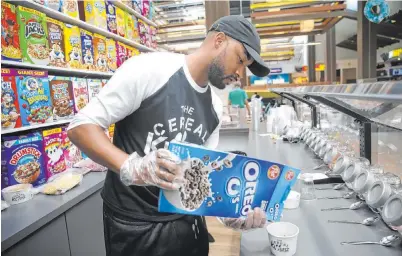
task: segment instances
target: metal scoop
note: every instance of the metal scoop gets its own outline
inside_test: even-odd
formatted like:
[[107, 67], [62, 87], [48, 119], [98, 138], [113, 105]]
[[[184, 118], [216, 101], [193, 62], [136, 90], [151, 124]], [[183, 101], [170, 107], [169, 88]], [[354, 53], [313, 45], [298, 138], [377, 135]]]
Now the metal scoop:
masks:
[[316, 188], [316, 190], [330, 190], [335, 189], [333, 190], [338, 190], [342, 189], [345, 185], [345, 183], [339, 183], [341, 184], [337, 184], [332, 187], [324, 188]]
[[366, 205], [366, 203], [362, 201], [359, 201], [354, 203], [348, 207], [338, 207], [323, 209], [321, 209], [321, 211], [325, 211], [340, 210], [348, 210], [348, 209], [352, 210], [356, 210], [361, 208]]
[[399, 236], [395, 235], [391, 235], [389, 236], [383, 237], [379, 242], [367, 241], [346, 242], [341, 242], [341, 245], [356, 245], [373, 244], [385, 246], [387, 247], [392, 246], [393, 243], [401, 239]]
[[354, 224], [359, 224], [367, 226], [371, 226], [372, 225], [379, 220], [379, 217], [369, 217], [360, 222], [356, 221], [340, 220], [328, 220], [328, 223], [337, 223]]
[[321, 197], [316, 199], [343, 199], [341, 198], [346, 199], [350, 199], [354, 197], [355, 196], [355, 192], [351, 191], [352, 192], [345, 193], [345, 194], [341, 196], [325, 197]]

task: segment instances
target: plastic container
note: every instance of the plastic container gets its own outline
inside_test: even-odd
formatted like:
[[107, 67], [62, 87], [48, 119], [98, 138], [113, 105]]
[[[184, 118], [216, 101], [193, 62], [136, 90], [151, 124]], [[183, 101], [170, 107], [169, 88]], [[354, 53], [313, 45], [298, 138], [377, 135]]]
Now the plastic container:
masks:
[[32, 184], [16, 184], [18, 185], [13, 185], [3, 189], [2, 192], [3, 197], [6, 202], [11, 205], [22, 203], [28, 201], [33, 198], [34, 193]]
[[299, 231], [299, 228], [295, 225], [289, 222], [278, 222], [270, 224], [266, 227], [270, 243], [270, 248], [273, 255], [278, 256], [291, 256], [295, 254], [297, 249], [297, 243]]

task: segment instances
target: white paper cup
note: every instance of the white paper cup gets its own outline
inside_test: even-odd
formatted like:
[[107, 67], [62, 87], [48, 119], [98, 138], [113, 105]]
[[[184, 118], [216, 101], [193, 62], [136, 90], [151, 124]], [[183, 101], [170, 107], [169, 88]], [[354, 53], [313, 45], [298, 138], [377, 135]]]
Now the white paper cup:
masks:
[[18, 185], [13, 185], [5, 188], [2, 190], [2, 194], [4, 199], [8, 204], [12, 205], [22, 203], [27, 201], [33, 198], [34, 193], [33, 192], [33, 188], [32, 184], [16, 184]]
[[299, 228], [295, 225], [291, 223], [287, 222], [278, 222], [270, 224], [266, 228], [268, 233], [271, 251], [275, 256], [293, 256], [296, 252], [297, 244], [297, 240], [299, 232]]

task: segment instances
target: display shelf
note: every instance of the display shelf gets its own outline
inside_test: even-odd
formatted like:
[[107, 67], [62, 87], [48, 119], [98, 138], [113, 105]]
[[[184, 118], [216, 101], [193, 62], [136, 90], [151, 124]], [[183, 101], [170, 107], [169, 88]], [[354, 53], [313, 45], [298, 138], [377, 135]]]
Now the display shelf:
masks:
[[122, 2], [118, 1], [114, 1], [114, 5], [120, 8], [125, 10], [130, 13], [134, 15], [138, 18], [142, 20], [148, 24], [153, 26], [155, 27], [159, 26], [156, 23], [150, 20], [136, 11], [132, 8], [126, 5]]
[[15, 133], [18, 132], [31, 130], [35, 129], [48, 127], [58, 125], [67, 124], [71, 122], [72, 120], [72, 118], [69, 119], [61, 120], [49, 123], [40, 124], [16, 128], [10, 129], [2, 129], [1, 132], [2, 135], [5, 134]]
[[110, 32], [104, 29], [95, 26], [85, 22], [78, 19], [73, 18], [67, 15], [39, 4], [29, 1], [17, 1], [19, 2], [11, 1], [7, 1], [13, 4], [15, 4], [29, 8], [31, 8], [44, 13], [48, 16], [57, 20], [73, 25], [75, 25], [83, 29], [87, 30], [91, 32], [96, 33], [123, 43], [136, 48], [141, 51], [146, 52], [153, 52], [157, 50], [145, 46]]
[[47, 70], [49, 73], [54, 74], [60, 75], [75, 76], [85, 77], [96, 78], [110, 78], [113, 74], [113, 73], [94, 71], [83, 70], [63, 68], [58, 67], [48, 66], [39, 65], [28, 63], [12, 61], [6, 61], [2, 60], [1, 63], [3, 66], [21, 68], [25, 68], [43, 70]]

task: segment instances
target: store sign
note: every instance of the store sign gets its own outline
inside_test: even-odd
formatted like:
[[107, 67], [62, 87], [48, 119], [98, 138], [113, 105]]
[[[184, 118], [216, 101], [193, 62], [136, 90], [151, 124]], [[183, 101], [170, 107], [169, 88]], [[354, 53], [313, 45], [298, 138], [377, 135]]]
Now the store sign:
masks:
[[402, 48], [397, 48], [399, 49], [395, 49], [389, 52], [388, 54], [389, 58], [396, 58], [402, 56]]
[[282, 68], [270, 68], [270, 74], [277, 74], [282, 73]]

